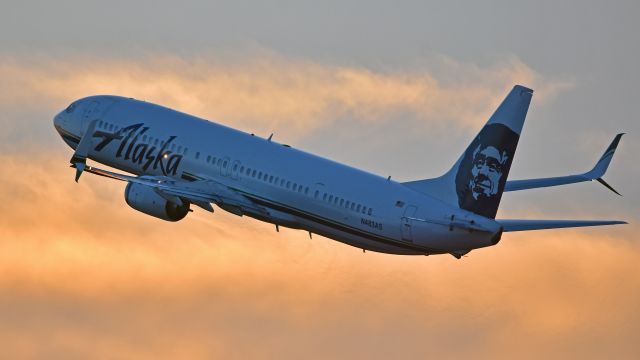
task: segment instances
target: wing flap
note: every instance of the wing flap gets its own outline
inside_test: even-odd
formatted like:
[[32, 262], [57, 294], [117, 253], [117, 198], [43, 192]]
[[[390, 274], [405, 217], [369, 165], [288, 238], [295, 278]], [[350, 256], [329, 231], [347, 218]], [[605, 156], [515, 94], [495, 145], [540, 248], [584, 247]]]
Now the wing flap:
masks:
[[524, 231], [550, 229], [580, 227], [597, 226], [623, 224], [628, 224], [624, 221], [612, 220], [524, 220], [506, 219], [496, 220], [502, 226], [504, 232]]

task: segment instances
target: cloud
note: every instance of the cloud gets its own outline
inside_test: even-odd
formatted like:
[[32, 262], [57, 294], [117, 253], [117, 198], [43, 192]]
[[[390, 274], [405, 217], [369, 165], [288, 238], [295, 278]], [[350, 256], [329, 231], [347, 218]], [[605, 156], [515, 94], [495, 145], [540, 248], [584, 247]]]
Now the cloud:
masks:
[[38, 106], [59, 110], [75, 99], [94, 94], [115, 94], [147, 100], [263, 134], [275, 131], [287, 136], [302, 136], [345, 119], [364, 123], [391, 122], [397, 119], [413, 119], [420, 123], [442, 125], [476, 126], [478, 117], [489, 114], [513, 84], [522, 83], [539, 89], [543, 99], [571, 86], [568, 82], [550, 82], [515, 57], [487, 68], [446, 58], [436, 60], [438, 72], [427, 69], [380, 71], [354, 66], [323, 64], [301, 59], [293, 59], [267, 53], [238, 60], [218, 59], [213, 56], [187, 59], [164, 55], [135, 59], [103, 58], [31, 59], [0, 57], [0, 75], [3, 79], [0, 89], [0, 106], [19, 108]]
[[506, 235], [497, 247], [475, 251], [460, 261], [448, 256], [406, 257], [367, 253], [315, 235], [311, 241], [304, 232], [289, 230], [276, 233], [272, 226], [216, 211], [213, 215], [197, 210], [180, 223], [165, 223], [129, 209], [122, 199], [123, 184], [98, 177], [84, 176], [79, 184], [73, 183], [73, 172], [65, 166], [65, 156], [33, 148], [21, 154], [0, 155], [6, 176], [0, 177], [0, 198], [4, 210], [0, 222], [0, 342], [10, 357], [127, 358], [187, 357], [191, 358], [232, 357], [368, 357], [377, 358], [423, 356], [494, 358], [496, 354], [506, 357], [558, 356], [569, 352], [577, 357], [632, 356], [637, 350], [634, 337], [640, 326], [636, 305], [640, 297], [640, 276], [635, 269], [640, 257], [638, 245], [609, 230], [564, 231]]
[[[317, 236], [310, 240], [305, 232], [284, 229], [278, 234], [271, 225], [217, 211], [213, 215], [197, 210], [179, 223], [163, 222], [130, 209], [123, 200], [124, 184], [86, 174], [77, 185], [67, 164], [70, 152], [56, 139], [59, 148], [34, 143], [1, 152], [0, 201], [0, 342], [5, 358], [238, 358], [255, 357], [370, 358], [415, 357], [533, 358], [571, 355], [582, 358], [631, 357], [639, 351], [635, 339], [640, 327], [636, 303], [640, 300], [639, 247], [633, 240], [635, 224], [622, 232], [616, 228], [506, 234], [498, 246], [475, 251], [460, 261], [449, 256], [407, 257], [369, 253]], [[377, 71], [356, 67], [321, 64], [269, 55], [237, 63], [209, 58], [182, 59], [165, 56], [142, 59], [98, 59], [30, 60], [6, 58], [0, 60], [0, 105], [7, 113], [23, 113], [28, 125], [4, 116], [7, 132], [24, 125], [30, 131], [44, 127], [28, 114], [60, 109], [73, 99], [96, 93], [114, 93], [133, 96], [264, 133], [279, 127], [291, 136], [304, 136], [348, 117], [364, 123], [392, 122], [395, 115], [428, 120], [431, 126], [448, 120], [464, 128], [491, 110], [515, 81], [534, 86], [545, 101], [569, 84], [549, 83], [516, 58], [487, 68], [441, 58], [438, 71]], [[45, 131], [53, 132], [48, 118]]]

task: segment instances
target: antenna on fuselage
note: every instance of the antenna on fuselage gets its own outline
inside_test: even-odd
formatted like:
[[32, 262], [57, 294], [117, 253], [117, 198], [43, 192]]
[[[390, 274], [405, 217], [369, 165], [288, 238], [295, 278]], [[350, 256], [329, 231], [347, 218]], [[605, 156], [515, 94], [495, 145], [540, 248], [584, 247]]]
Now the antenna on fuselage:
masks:
[[271, 140], [274, 134], [272, 132], [271, 134], [268, 138], [267, 141], [271, 142]]

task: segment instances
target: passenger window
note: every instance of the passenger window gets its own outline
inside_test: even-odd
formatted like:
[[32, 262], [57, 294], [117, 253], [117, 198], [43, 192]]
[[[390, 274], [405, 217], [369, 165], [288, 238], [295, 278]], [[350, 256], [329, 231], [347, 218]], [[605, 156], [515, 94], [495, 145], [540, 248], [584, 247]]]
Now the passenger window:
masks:
[[271, 175], [269, 178], [269, 183], [273, 183], [274, 177]]
[[258, 172], [258, 179], [261, 180], [262, 178], [262, 172], [260, 172], [262, 171]]
[[344, 206], [344, 199], [340, 199], [340, 205], [341, 207]]
[[331, 203], [333, 199], [333, 195], [329, 195], [329, 203]]
[[301, 193], [302, 193], [303, 189], [303, 187], [301, 184], [298, 188], [298, 192]]
[[218, 159], [217, 163], [217, 167], [218, 165], [220, 167], [222, 164], [222, 159]]
[[290, 189], [291, 183], [290, 181], [287, 181], [286, 188], [289, 189]]
[[158, 146], [159, 142], [159, 140], [157, 139], [154, 140], [156, 146]]
[[244, 166], [241, 166], [240, 171], [241, 174], [245, 173], [244, 172]]
[[238, 166], [237, 162], [235, 165], [234, 163], [233, 171], [237, 171], [238, 167]]
[[211, 160], [211, 156], [209, 154], [206, 159], [206, 160], [209, 164]]
[[314, 194], [314, 198], [317, 199], [319, 195], [319, 191], [317, 189]]
[[284, 187], [285, 179], [281, 179], [280, 182], [280, 186], [283, 187]]
[[226, 168], [228, 164], [228, 162], [226, 159], [223, 163], [223, 168]]
[[361, 206], [362, 205], [358, 204], [356, 210], [358, 212], [360, 212], [361, 208]]
[[372, 214], [372, 208], [369, 208], [368, 211], [368, 215], [371, 216]]
[[346, 201], [345, 206], [347, 208], [351, 207], [350, 206], [350, 201]]
[[355, 209], [355, 203], [351, 203], [350, 208], [353, 212]]
[[323, 201], [326, 201], [327, 199], [327, 193], [324, 193], [323, 197]]
[[308, 195], [309, 189], [307, 186], [305, 189], [305, 195]]
[[185, 156], [186, 156], [188, 152], [188, 148], [185, 147], [183, 153]]
[[201, 152], [196, 152], [195, 158], [198, 159], [199, 159], [200, 153]]

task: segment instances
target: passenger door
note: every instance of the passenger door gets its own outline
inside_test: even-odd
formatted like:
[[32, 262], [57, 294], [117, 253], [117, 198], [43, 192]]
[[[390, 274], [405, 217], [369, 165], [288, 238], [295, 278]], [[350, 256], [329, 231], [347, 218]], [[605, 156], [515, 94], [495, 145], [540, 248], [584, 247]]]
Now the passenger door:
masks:
[[237, 180], [239, 177], [239, 171], [241, 164], [242, 163], [238, 160], [235, 160], [233, 163], [231, 170], [231, 178], [235, 180]]

